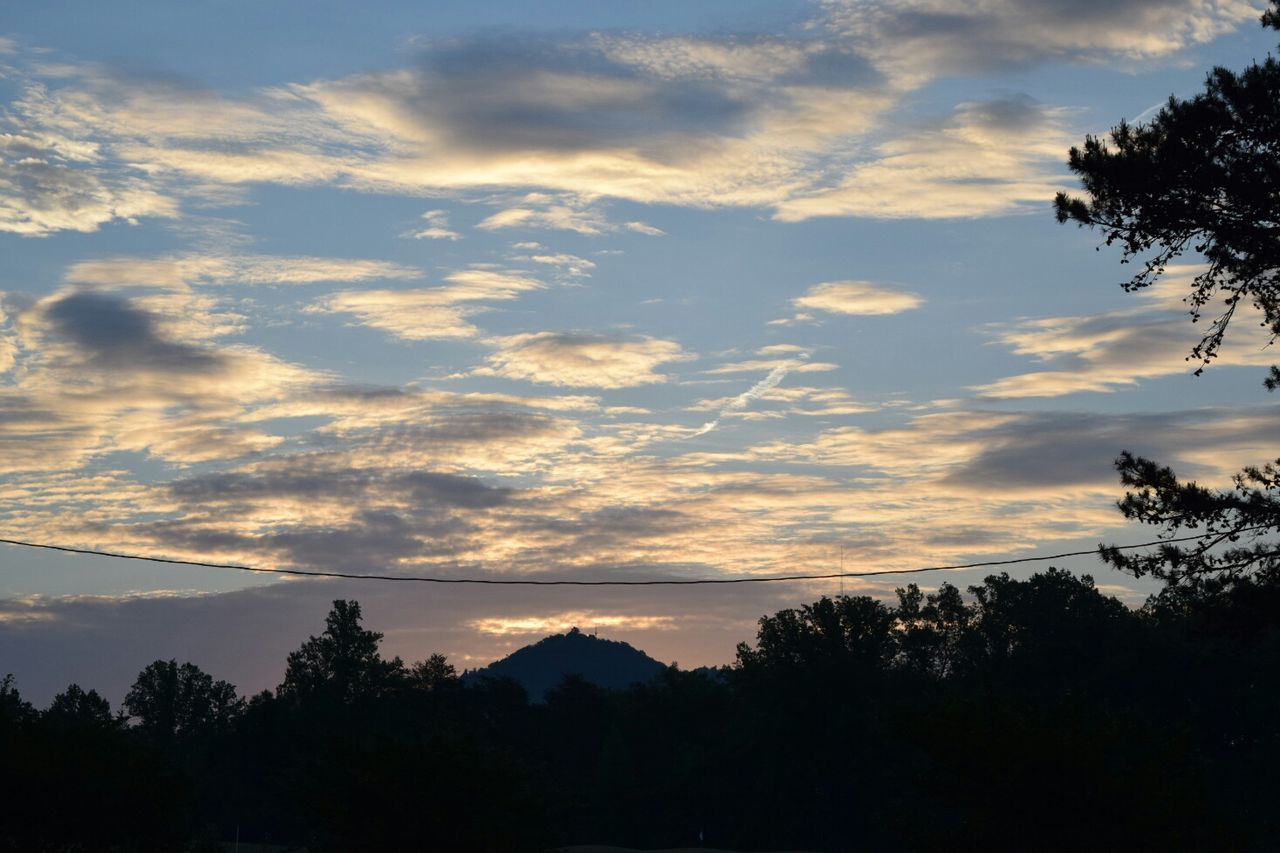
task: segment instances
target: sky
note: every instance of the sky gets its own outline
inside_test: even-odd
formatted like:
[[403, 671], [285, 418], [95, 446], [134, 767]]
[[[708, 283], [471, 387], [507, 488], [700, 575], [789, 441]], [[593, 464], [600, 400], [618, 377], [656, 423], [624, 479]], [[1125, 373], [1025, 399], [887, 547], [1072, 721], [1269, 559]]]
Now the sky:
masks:
[[[338, 3], [234, 0], [204, 3], [16, 1], [0, 18], [0, 538], [184, 559], [327, 571], [485, 578], [672, 579], [892, 569], [1050, 554], [1155, 538], [1119, 516], [1113, 458], [1130, 449], [1211, 486], [1272, 456], [1278, 420], [1260, 381], [1275, 355], [1254, 322], [1238, 317], [1221, 358], [1199, 378], [1185, 358], [1202, 333], [1183, 304], [1195, 257], [1148, 291], [1124, 293], [1128, 269], [1093, 233], [1054, 222], [1052, 196], [1078, 186], [1064, 165], [1069, 146], [1198, 90], [1210, 65], [1243, 66], [1274, 48], [1253, 4], [1231, 0], [927, 0]], [[461, 667], [475, 667], [575, 624], [686, 666], [727, 663], [763, 615], [843, 591], [889, 597], [900, 584], [978, 583], [986, 571], [796, 584], [671, 588], [464, 587], [295, 579], [0, 547], [0, 669], [39, 702], [74, 680], [118, 699], [141, 668], [158, 657], [192, 661], [250, 693], [279, 683], [286, 653], [320, 630], [332, 599], [357, 598], [388, 652], [412, 661], [440, 651]], [[1134, 605], [1155, 589], [1086, 557], [1057, 561]]]

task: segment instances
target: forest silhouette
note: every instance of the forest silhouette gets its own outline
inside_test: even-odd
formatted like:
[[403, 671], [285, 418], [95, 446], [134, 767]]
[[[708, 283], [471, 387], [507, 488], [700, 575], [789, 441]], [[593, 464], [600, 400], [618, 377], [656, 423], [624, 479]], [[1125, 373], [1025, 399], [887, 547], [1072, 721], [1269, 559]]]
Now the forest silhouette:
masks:
[[[1280, 556], [1273, 538], [1280, 529], [1280, 463], [1244, 470], [1233, 489], [1213, 490], [1180, 480], [1168, 467], [1126, 453], [1118, 459], [1126, 518], [1205, 538], [1134, 557], [1104, 548], [1103, 557], [1124, 571], [1162, 580], [1164, 587], [1136, 610], [1101, 592], [1091, 578], [1052, 568], [1022, 580], [999, 573], [970, 588], [898, 589], [896, 603], [860, 595], [828, 598], [761, 618], [756, 636], [721, 670], [682, 671], [672, 665], [644, 683], [612, 690], [570, 675], [535, 702], [512, 678], [463, 679], [441, 654], [413, 664], [380, 654], [381, 634], [364, 626], [358, 602], [336, 600], [322, 630], [289, 655], [280, 687], [247, 698], [193, 664], [160, 659], [143, 669], [117, 712], [96, 691], [72, 684], [41, 711], [25, 701], [11, 676], [0, 681], [0, 849], [12, 851], [223, 851], [236, 841], [312, 851], [437, 850], [537, 851], [573, 844], [834, 851], [897, 849], [1274, 849], [1280, 834]], [[1186, 252], [1206, 261], [1189, 297], [1193, 318], [1220, 306], [1192, 359], [1212, 361], [1239, 306], [1254, 305], [1273, 334], [1280, 334], [1280, 64], [1270, 57], [1238, 74], [1215, 68], [1202, 95], [1170, 103], [1144, 126], [1119, 125], [1106, 140], [1091, 137], [1069, 157], [1087, 198], [1058, 197], [1058, 218], [1097, 229], [1143, 267], [1126, 287], [1145, 288]], [[1274, 0], [1262, 23], [1280, 30], [1280, 0]]]
[[1191, 595], [1171, 586], [1137, 611], [1098, 591], [1091, 579], [1052, 569], [1023, 580], [995, 574], [964, 594], [949, 583], [928, 594], [911, 584], [890, 604], [864, 595], [829, 598], [762, 618], [754, 643], [741, 643], [734, 663], [717, 671], [666, 669], [648, 683], [611, 691], [571, 675], [535, 703], [515, 680], [489, 678], [467, 687], [439, 654], [412, 665], [379, 654], [380, 634], [363, 626], [358, 602], [335, 601], [324, 630], [289, 655], [282, 685], [246, 700], [193, 665], [159, 660], [144, 669], [116, 715], [96, 692], [73, 685], [38, 712], [7, 678], [0, 691], [0, 795], [10, 815], [0, 833], [8, 850], [212, 850], [233, 839], [312, 851], [413, 850], [539, 850], [590, 842], [642, 847], [708, 846], [745, 850], [1025, 848], [1268, 849], [1278, 834], [1280, 663], [1280, 585], [1244, 576], [1219, 595]]

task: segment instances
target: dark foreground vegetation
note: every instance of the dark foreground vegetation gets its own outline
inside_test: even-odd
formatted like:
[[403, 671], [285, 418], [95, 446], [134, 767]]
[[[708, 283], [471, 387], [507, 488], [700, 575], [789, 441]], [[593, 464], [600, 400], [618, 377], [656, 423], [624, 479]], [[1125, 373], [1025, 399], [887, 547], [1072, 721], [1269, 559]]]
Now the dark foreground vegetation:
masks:
[[829, 599], [762, 619], [757, 639], [720, 673], [665, 671], [648, 684], [611, 692], [571, 676], [534, 704], [514, 681], [492, 679], [466, 688], [440, 655], [411, 666], [378, 655], [379, 635], [362, 627], [357, 603], [336, 601], [325, 630], [290, 655], [284, 683], [247, 701], [191, 664], [157, 661], [142, 672], [118, 715], [96, 693], [71, 686], [41, 712], [24, 702], [10, 680], [0, 693], [0, 796], [7, 812], [1, 847], [10, 850], [203, 850], [234, 839], [327, 850], [536, 850], [584, 841], [646, 847], [706, 845], [751, 850], [953, 849], [975, 847], [1153, 849], [1267, 849], [1280, 833], [1280, 575], [1265, 572], [1220, 583], [1170, 587], [1137, 612], [1098, 592], [1090, 579], [1054, 570], [1022, 580], [994, 575], [965, 595], [951, 585], [929, 594], [908, 586], [894, 607], [866, 596]]

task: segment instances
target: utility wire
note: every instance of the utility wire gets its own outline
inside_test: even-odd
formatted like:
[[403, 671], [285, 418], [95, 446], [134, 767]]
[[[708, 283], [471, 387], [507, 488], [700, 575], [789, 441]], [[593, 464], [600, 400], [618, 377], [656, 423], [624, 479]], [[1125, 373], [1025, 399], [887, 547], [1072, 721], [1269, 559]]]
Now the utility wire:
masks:
[[[963, 564], [856, 572], [720, 578], [640, 580], [573, 580], [453, 578], [432, 576], [363, 574], [313, 570], [273, 568], [147, 556], [0, 538], [1, 544], [87, 555], [159, 563], [282, 575], [380, 581], [511, 586], [684, 586], [790, 582], [907, 574], [1002, 566], [1098, 554], [1096, 549], [995, 561], [987, 561]], [[1203, 534], [1114, 547], [1113, 550], [1130, 550], [1174, 543], [1203, 540], [1219, 534]], [[1271, 527], [1265, 524], [1233, 531], [1238, 534]]]

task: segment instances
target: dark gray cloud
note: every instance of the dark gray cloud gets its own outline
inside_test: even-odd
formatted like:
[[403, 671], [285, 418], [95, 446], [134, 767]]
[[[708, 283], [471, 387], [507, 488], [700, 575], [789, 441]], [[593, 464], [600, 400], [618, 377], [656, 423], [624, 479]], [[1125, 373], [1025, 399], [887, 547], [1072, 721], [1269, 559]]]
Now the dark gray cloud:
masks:
[[384, 505], [373, 499], [360, 499], [338, 519], [318, 511], [312, 519], [277, 524], [255, 533], [241, 533], [228, 525], [238, 516], [255, 510], [270, 512], [270, 500], [244, 505], [202, 505], [182, 518], [147, 521], [131, 525], [128, 533], [154, 542], [161, 549], [196, 554], [214, 554], [226, 551], [259, 555], [254, 564], [370, 574], [395, 573], [401, 559], [450, 557], [475, 547], [472, 538], [480, 529], [463, 513], [446, 511], [438, 507], [415, 507], [407, 510]]
[[458, 145], [481, 151], [597, 151], [601, 149], [644, 149], [661, 136], [734, 135], [744, 131], [758, 106], [713, 80], [681, 80], [678, 85], [663, 84], [645, 77], [638, 69], [613, 60], [587, 42], [569, 43], [512, 35], [438, 46], [425, 57], [420, 86], [406, 97], [406, 106]]
[[[1100, 413], [1072, 412], [1029, 413], [994, 427], [976, 431], [985, 448], [942, 480], [947, 485], [981, 489], [1030, 489], [1051, 492], [1055, 487], [1092, 486], [1115, 489], [1114, 460], [1122, 449], [1169, 463], [1198, 451], [1211, 453], [1224, 446], [1245, 444], [1256, 447], [1274, 447], [1280, 440], [1280, 409], [1268, 407], [1236, 412], [1209, 409], [1164, 413], [1115, 415]], [[1181, 473], [1192, 476], [1205, 472], [1203, 467], [1183, 463]]]
[[379, 432], [378, 441], [389, 442], [410, 439], [428, 444], [434, 441], [465, 444], [486, 444], [559, 432], [564, 426], [564, 419], [539, 413], [500, 410], [496, 411], [460, 411], [452, 412], [432, 423], [387, 427]]
[[428, 472], [414, 472], [396, 478], [396, 486], [406, 486], [419, 505], [445, 505], [469, 508], [490, 508], [506, 503], [514, 490], [507, 488], [488, 486], [477, 478]]
[[53, 333], [75, 347], [96, 367], [112, 369], [143, 370], [150, 372], [206, 373], [226, 368], [226, 360], [214, 351], [162, 338], [152, 315], [126, 298], [110, 294], [83, 291], [72, 293], [49, 304], [43, 311]]
[[842, 49], [835, 45], [824, 45], [806, 53], [799, 67], [779, 75], [777, 82], [783, 85], [823, 87], [837, 89], [871, 88], [885, 84], [885, 78], [866, 58], [851, 51]]
[[1026, 93], [1012, 93], [1002, 97], [969, 103], [960, 108], [957, 115], [948, 120], [950, 124], [974, 124], [989, 130], [1023, 132], [1043, 127], [1047, 117], [1045, 106]]
[[1011, 64], [1060, 59], [1075, 61], [1104, 57], [1147, 58], [1168, 55], [1231, 30], [1258, 14], [1244, 4], [1207, 3], [1200, 0], [1001, 0], [970, 4], [937, 2], [933, 0], [833, 0], [826, 5], [832, 27], [854, 37], [856, 43], [882, 63], [904, 69], [912, 61], [920, 71], [936, 73], [987, 71]]
[[696, 516], [679, 510], [654, 507], [608, 507], [573, 517], [539, 513], [535, 503], [524, 511], [516, 522], [517, 528], [528, 533], [553, 532], [563, 537], [559, 544], [541, 549], [541, 556], [550, 561], [571, 560], [584, 554], [607, 553], [616, 547], [622, 553], [646, 546], [644, 540], [655, 540], [660, 547], [663, 537], [699, 528], [704, 522]]
[[382, 472], [356, 469], [342, 470], [313, 469], [308, 464], [308, 457], [302, 456], [291, 466], [287, 460], [259, 471], [215, 473], [177, 480], [168, 486], [174, 497], [187, 504], [256, 502], [276, 498], [315, 498], [351, 500], [363, 498], [376, 491], [385, 497], [407, 496], [419, 507], [489, 508], [504, 503], [512, 493], [512, 489], [490, 486], [474, 477], [432, 472]]

